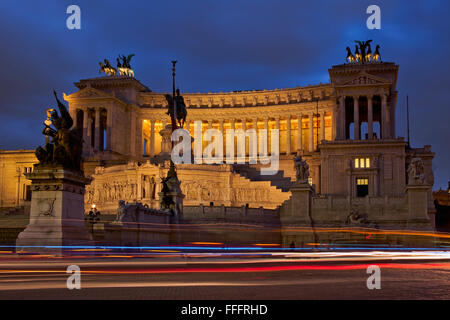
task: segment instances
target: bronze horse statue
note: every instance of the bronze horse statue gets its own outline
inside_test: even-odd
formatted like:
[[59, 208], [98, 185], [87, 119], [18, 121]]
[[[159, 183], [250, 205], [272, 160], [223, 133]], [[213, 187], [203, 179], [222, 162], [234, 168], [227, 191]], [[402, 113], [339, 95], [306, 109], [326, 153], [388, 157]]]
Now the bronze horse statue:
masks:
[[352, 53], [350, 47], [348, 47], [346, 48], [347, 52], [347, 55], [346, 60], [347, 58], [348, 62], [352, 63], [355, 62], [356, 58], [355, 57]]
[[381, 60], [380, 49], [380, 45], [378, 45], [377, 44], [376, 49], [373, 55], [372, 60], [373, 61], [377, 61]]
[[113, 76], [117, 74], [117, 69], [114, 68], [110, 63], [108, 59], [104, 59], [104, 63], [100, 62], [99, 61], [100, 68], [99, 73], [104, 72], [105, 74], [109, 76]]

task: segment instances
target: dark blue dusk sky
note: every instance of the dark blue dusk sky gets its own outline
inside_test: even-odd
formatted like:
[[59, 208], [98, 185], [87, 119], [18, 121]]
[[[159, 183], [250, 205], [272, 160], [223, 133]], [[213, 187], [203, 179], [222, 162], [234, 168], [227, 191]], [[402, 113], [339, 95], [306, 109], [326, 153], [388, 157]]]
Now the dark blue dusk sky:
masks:
[[[382, 46], [382, 59], [400, 64], [398, 88], [399, 96], [397, 111], [397, 136], [406, 136], [405, 103], [407, 93], [410, 97], [412, 146], [417, 148], [430, 143], [434, 152], [435, 188], [446, 187], [450, 176], [450, 76], [450, 2], [446, 0], [401, 1], [329, 0], [302, 1], [226, 0], [144, 1], [123, 0], [119, 1], [44, 1], [0, 0], [1, 81], [0, 119], [0, 149], [32, 149], [43, 143], [42, 128], [46, 108], [54, 105], [52, 89], [69, 94], [77, 90], [72, 83], [80, 79], [98, 76], [98, 62], [106, 58], [114, 61], [118, 54], [136, 54], [132, 61], [137, 79], [155, 91], [168, 91], [170, 87], [170, 60], [178, 59], [178, 84], [182, 91], [197, 92], [284, 88], [329, 82], [328, 67], [345, 62], [345, 48], [357, 40], [371, 39]], [[381, 7], [382, 30], [367, 30], [366, 25], [366, 8], [373, 3]], [[66, 9], [71, 3], [81, 7], [81, 30], [67, 30], [66, 25]]]

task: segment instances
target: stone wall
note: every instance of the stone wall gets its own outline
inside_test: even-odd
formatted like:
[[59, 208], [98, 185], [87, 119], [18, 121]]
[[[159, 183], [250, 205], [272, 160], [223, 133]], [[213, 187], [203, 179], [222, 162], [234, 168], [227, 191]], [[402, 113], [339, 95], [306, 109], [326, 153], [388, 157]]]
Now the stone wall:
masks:
[[0, 150], [0, 207], [13, 207], [29, 205], [31, 199], [28, 199], [27, 190], [31, 184], [31, 181], [27, 180], [24, 174], [33, 170], [33, 165], [38, 162], [36, 158], [33, 150], [28, 150], [6, 151]]
[[[181, 182], [181, 188], [185, 197], [184, 206], [197, 206], [201, 204], [208, 207], [212, 202], [214, 206], [238, 206], [247, 205], [252, 208], [264, 207], [272, 210], [290, 197], [289, 192], [283, 192], [271, 185], [269, 181], [251, 181], [233, 172], [230, 165], [205, 165], [185, 164], [177, 166], [178, 177]], [[154, 208], [159, 208], [159, 200], [158, 193], [161, 189], [161, 178], [166, 176], [168, 168], [152, 164], [148, 162], [140, 165], [135, 162], [125, 165], [121, 165], [104, 168], [100, 166], [92, 176], [93, 180], [87, 188], [85, 200], [87, 208], [95, 203], [98, 209], [104, 213], [114, 213], [119, 200], [124, 200], [128, 202], [140, 202]]]
[[258, 244], [279, 245], [281, 241], [280, 219], [277, 210], [269, 210], [260, 208], [230, 207], [221, 206], [219, 207], [185, 206], [182, 217], [172, 216], [168, 213], [153, 209], [143, 207], [143, 205], [134, 203], [126, 206], [128, 212], [119, 221], [105, 226], [106, 240], [109, 244], [133, 246], [164, 245], [187, 245], [198, 244], [228, 246], [246, 246]]

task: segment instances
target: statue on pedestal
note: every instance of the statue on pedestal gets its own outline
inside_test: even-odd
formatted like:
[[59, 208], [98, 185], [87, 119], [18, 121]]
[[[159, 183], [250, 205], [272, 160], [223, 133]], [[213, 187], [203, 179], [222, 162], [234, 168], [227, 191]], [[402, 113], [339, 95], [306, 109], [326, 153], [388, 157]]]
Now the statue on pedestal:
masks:
[[297, 182], [302, 183], [306, 183], [308, 182], [309, 174], [309, 166], [306, 161], [302, 160], [302, 157], [299, 155], [294, 158], [294, 168], [296, 171], [296, 176]]
[[16, 246], [22, 250], [36, 250], [35, 247], [56, 246], [56, 250], [62, 250], [65, 245], [86, 244], [91, 244], [92, 238], [85, 226], [84, 213], [84, 201], [85, 187], [91, 180], [85, 177], [82, 168], [82, 145], [83, 141], [76, 128], [71, 129], [73, 124], [73, 120], [66, 108], [57, 97], [55, 90], [54, 93], [60, 113], [52, 109], [48, 110], [43, 133], [46, 137], [46, 148], [38, 147], [36, 153], [39, 163], [35, 165], [35, 171], [26, 173], [27, 179], [31, 180], [31, 188], [32, 192], [30, 214], [30, 221], [25, 230], [18, 235]]
[[408, 175], [408, 184], [411, 185], [423, 185], [425, 182], [425, 174], [424, 165], [422, 159], [417, 157], [412, 159], [407, 171]]
[[166, 176], [168, 177], [162, 178], [162, 188], [159, 194], [160, 198], [160, 208], [163, 210], [169, 210], [173, 214], [178, 215], [182, 215], [182, 208], [184, 195], [182, 194], [181, 185], [176, 172], [174, 163], [170, 160], [170, 168]]

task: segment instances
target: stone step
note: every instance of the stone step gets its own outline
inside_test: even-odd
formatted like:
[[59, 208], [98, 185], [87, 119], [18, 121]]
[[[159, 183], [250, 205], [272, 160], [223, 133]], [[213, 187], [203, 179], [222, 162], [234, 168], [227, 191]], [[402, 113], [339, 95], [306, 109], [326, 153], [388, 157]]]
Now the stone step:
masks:
[[250, 165], [243, 164], [239, 164], [233, 166], [234, 171], [244, 177], [252, 181], [269, 181], [271, 185], [284, 192], [288, 192], [292, 186], [292, 182], [290, 178], [284, 176], [284, 172], [281, 170], [274, 175], [262, 175], [260, 171], [256, 168], [255, 168]]

